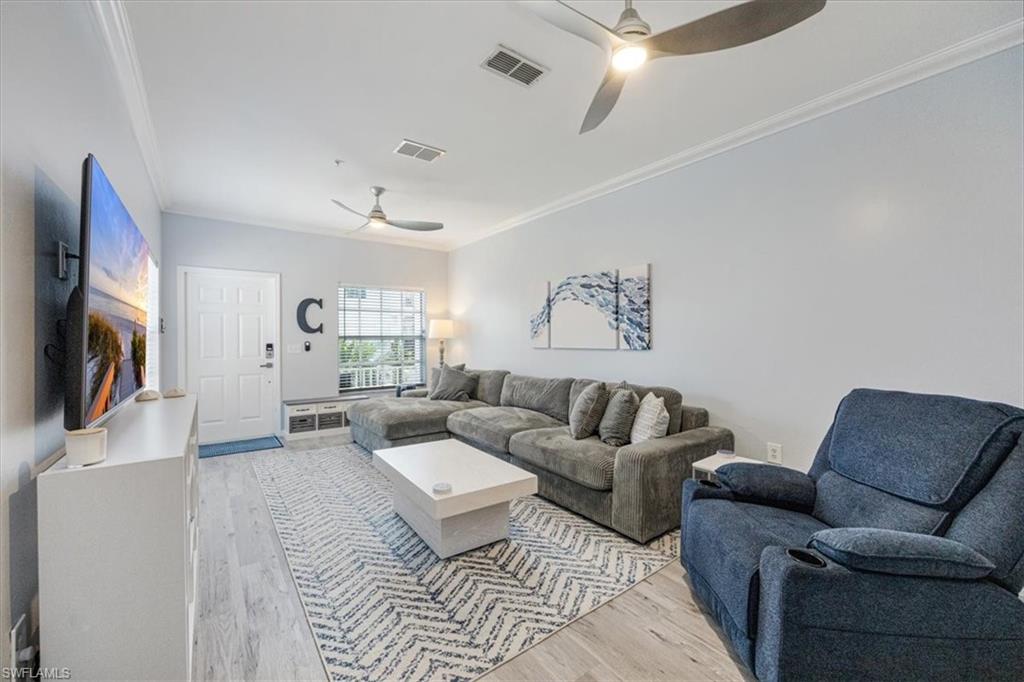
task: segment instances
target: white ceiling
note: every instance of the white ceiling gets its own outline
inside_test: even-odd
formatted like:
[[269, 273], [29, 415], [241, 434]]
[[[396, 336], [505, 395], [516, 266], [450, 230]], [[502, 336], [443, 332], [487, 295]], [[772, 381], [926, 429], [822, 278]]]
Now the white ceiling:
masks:
[[[555, 201], [992, 30], [1021, 20], [1021, 2], [855, 2], [834, 0], [812, 19], [765, 41], [723, 52], [655, 61], [631, 77], [615, 110], [599, 129], [581, 136], [576, 133], [605, 67], [599, 48], [545, 23], [518, 5], [502, 2], [131, 2], [127, 11], [149, 103], [167, 210], [293, 229], [342, 234], [360, 221], [330, 204], [332, 197], [363, 210], [370, 208], [369, 184], [388, 187], [383, 205], [392, 218], [444, 221], [445, 231], [418, 234], [385, 227], [365, 236], [444, 249], [471, 241]], [[479, 65], [500, 42], [552, 69], [529, 89], [484, 71]], [[636, 7], [657, 32], [736, 3], [729, 2], [661, 2], [637, 0]], [[403, 137], [442, 147], [449, 154], [430, 164], [391, 153]], [[571, 2], [573, 6], [611, 26], [621, 10], [620, 2]]]

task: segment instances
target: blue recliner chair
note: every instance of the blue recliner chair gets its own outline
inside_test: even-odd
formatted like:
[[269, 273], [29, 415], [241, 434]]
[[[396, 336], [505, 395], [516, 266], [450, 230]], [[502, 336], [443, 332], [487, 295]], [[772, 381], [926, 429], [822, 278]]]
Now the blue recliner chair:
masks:
[[725, 631], [740, 659], [762, 680], [1020, 680], [1024, 674], [1024, 602], [1018, 597], [1024, 578], [1024, 409], [954, 397], [858, 389], [843, 399], [808, 474], [784, 468], [753, 464], [731, 464], [718, 470], [718, 484], [688, 480], [683, 486], [681, 559], [696, 594]]

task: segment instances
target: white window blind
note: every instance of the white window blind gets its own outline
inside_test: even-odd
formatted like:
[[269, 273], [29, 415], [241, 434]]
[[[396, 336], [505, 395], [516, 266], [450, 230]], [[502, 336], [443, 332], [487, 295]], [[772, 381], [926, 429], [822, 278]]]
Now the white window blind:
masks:
[[338, 291], [339, 337], [338, 343], [339, 391], [392, 386], [411, 383], [423, 383], [425, 372], [425, 296], [423, 291], [339, 285]]

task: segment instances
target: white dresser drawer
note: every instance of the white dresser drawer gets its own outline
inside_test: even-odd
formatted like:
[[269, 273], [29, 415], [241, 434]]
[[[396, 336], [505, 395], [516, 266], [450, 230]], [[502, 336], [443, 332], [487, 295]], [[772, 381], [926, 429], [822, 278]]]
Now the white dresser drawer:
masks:
[[337, 402], [319, 403], [317, 406], [317, 412], [321, 414], [341, 412], [345, 411], [345, 402]]

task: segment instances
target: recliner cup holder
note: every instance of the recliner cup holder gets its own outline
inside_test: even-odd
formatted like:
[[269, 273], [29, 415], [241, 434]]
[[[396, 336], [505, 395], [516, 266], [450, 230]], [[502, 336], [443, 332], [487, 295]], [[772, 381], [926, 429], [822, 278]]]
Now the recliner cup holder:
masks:
[[699, 480], [699, 485], [703, 486], [717, 489], [722, 487], [721, 484], [716, 481], [701, 479], [703, 480]]
[[822, 568], [826, 567], [826, 562], [814, 553], [803, 549], [791, 548], [786, 550], [787, 555], [792, 559], [800, 563], [808, 565], [817, 568]]

